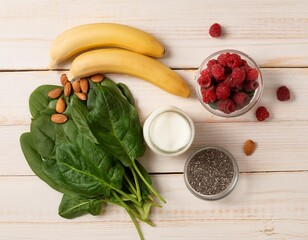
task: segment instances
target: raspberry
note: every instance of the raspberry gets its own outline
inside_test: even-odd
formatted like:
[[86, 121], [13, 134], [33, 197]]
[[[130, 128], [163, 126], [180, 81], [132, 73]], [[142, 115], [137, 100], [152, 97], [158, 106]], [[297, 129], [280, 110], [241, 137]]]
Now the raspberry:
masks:
[[218, 63], [217, 60], [213, 59], [211, 60], [209, 60], [207, 64], [208, 69], [211, 73], [212, 66]]
[[206, 88], [210, 86], [211, 84], [211, 78], [208, 72], [207, 74], [203, 75], [200, 76], [197, 81], [199, 85]]
[[246, 60], [242, 59], [242, 63], [241, 66], [244, 67], [249, 66]]
[[218, 105], [217, 105], [219, 110], [227, 114], [231, 113], [235, 111], [235, 104], [231, 99], [227, 99], [225, 100], [220, 100], [218, 101]]
[[290, 99], [290, 93], [289, 89], [285, 86], [282, 86], [278, 88], [276, 93], [277, 97], [278, 100], [282, 101], [286, 101]]
[[208, 73], [211, 78], [211, 73], [210, 72], [207, 68], [203, 70], [200, 72], [200, 74], [201, 76], [208, 75]]
[[259, 121], [263, 121], [267, 118], [268, 118], [270, 114], [269, 113], [267, 109], [263, 106], [260, 106], [256, 111], [256, 117], [258, 120]]
[[247, 92], [251, 92], [258, 88], [259, 87], [259, 83], [256, 81], [245, 81], [243, 85], [244, 86], [244, 90]]
[[233, 100], [237, 105], [242, 106], [246, 104], [246, 102], [247, 104], [250, 98], [245, 92], [238, 92], [233, 95]]
[[223, 84], [224, 84], [230, 88], [231, 88], [235, 87], [235, 83], [230, 75], [228, 75], [224, 81]]
[[237, 54], [233, 54], [235, 53], [231, 54], [227, 59], [227, 66], [233, 69], [234, 68], [241, 66], [242, 62], [242, 61], [241, 57]]
[[237, 87], [241, 87], [243, 82], [245, 78], [245, 71], [243, 69], [239, 68], [234, 68], [231, 75], [234, 82]]
[[227, 86], [223, 84], [219, 84], [216, 89], [216, 98], [222, 100], [226, 100], [230, 95], [230, 88]]
[[219, 80], [223, 80], [225, 76], [224, 75], [224, 70], [223, 66], [222, 66], [219, 64], [214, 64], [211, 69], [211, 72], [214, 78], [219, 81]]
[[209, 30], [209, 34], [212, 36], [210, 37], [217, 37], [221, 36], [222, 32], [221, 26], [217, 23], [215, 23], [212, 25], [211, 26]]
[[223, 66], [226, 67], [227, 65], [227, 60], [228, 58], [231, 54], [228, 52], [224, 54], [220, 54], [217, 59], [218, 63]]
[[211, 103], [215, 101], [216, 99], [215, 89], [212, 85], [212, 87], [206, 89], [202, 89], [201, 91], [203, 99], [203, 102], [206, 103]]
[[258, 78], [258, 74], [259, 74], [257, 69], [253, 68], [249, 70], [248, 69], [246, 76], [246, 80], [249, 81], [253, 81], [257, 79]]

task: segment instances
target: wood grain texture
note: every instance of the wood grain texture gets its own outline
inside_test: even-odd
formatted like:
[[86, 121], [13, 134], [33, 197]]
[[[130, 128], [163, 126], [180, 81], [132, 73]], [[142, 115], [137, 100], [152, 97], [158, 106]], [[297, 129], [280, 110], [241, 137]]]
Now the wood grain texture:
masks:
[[[154, 109], [170, 105], [181, 108], [195, 121], [196, 137], [192, 146], [185, 154], [175, 158], [161, 157], [148, 150], [141, 161], [152, 174], [154, 185], [167, 201], [163, 208], [153, 210], [151, 217], [157, 227], [141, 226], [146, 240], [157, 239], [195, 239], [232, 240], [237, 239], [262, 240], [277, 239], [308, 240], [308, 163], [307, 159], [308, 125], [307, 85], [308, 73], [308, 5], [306, 0], [285, 1], [267, 0], [246, 1], [238, 0], [231, 5], [227, 0], [206, 1], [198, 0], [143, 1], [71, 0], [63, 1], [12, 0], [0, 2], [0, 110], [0, 240], [39, 240], [64, 239], [87, 240], [108, 239], [113, 240], [138, 239], [137, 232], [124, 210], [111, 204], [101, 216], [85, 216], [69, 221], [58, 216], [57, 211], [62, 195], [50, 188], [33, 174], [22, 154], [19, 144], [19, 138], [22, 133], [28, 131], [31, 117], [28, 108], [28, 96], [37, 86], [45, 84], [59, 84], [60, 71], [46, 71], [49, 61], [49, 49], [52, 41], [61, 32], [76, 25], [98, 22], [116, 22], [140, 28], [156, 36], [166, 46], [166, 54], [160, 61], [177, 70], [178, 74], [185, 78], [192, 90], [192, 96], [188, 99], [173, 96], [141, 80], [124, 75], [109, 75], [113, 80], [127, 84], [134, 94], [142, 123]], [[207, 112], [198, 101], [194, 89], [194, 75], [201, 62], [213, 52], [227, 48], [237, 49], [247, 53], [261, 66], [265, 84], [262, 99], [252, 111], [240, 117], [229, 119], [216, 117]], [[217, 145], [227, 148], [236, 158], [241, 172], [238, 184], [233, 192], [222, 200], [212, 202], [199, 200], [186, 189], [182, 173], [186, 159], [195, 150], [205, 145]], [[278, 102], [274, 93], [279, 85], [286, 85], [291, 89], [292, 99], [287, 102]], [[257, 122], [254, 115], [256, 107], [263, 105], [269, 109], [271, 116], [266, 122]], [[208, 33], [209, 25], [217, 21], [223, 26], [224, 36], [213, 40]], [[243, 144], [248, 138], [258, 143], [255, 153], [248, 158], [243, 152]], [[61, 69], [69, 69], [70, 61], [57, 66]]]
[[[49, 50], [52, 40], [63, 31], [77, 25], [96, 22], [115, 22], [130, 25], [144, 30], [156, 36], [166, 46], [167, 52], [162, 61], [172, 67], [180, 68], [187, 67], [198, 67], [204, 58], [215, 51], [227, 48], [232, 48], [241, 50], [252, 56], [260, 65], [269, 67], [294, 66], [308, 66], [308, 9], [305, 0], [286, 0], [282, 2], [261, 0], [257, 1], [250, 1], [238, 0], [230, 8], [228, 0], [206, 1], [140, 1], [128, 2], [124, 0], [112, 1], [102, 1], [98, 0], [86, 1], [67, 0], [43, 1], [33, 0], [23, 1], [14, 0], [10, 1], [1, 1], [0, 6], [1, 11], [0, 32], [1, 43], [0, 48], [1, 55], [0, 60], [0, 70], [31, 69], [46, 69], [48, 65], [48, 58]], [[223, 26], [224, 36], [218, 39], [212, 39], [208, 33], [209, 26], [217, 21]], [[68, 63], [60, 66], [60, 68], [68, 68]]]
[[[308, 225], [308, 220], [274, 220], [270, 219], [250, 220], [210, 220], [204, 219], [197, 221], [174, 221], [158, 222], [156, 227], [140, 226], [143, 232], [146, 240], [167, 240], [174, 239], [185, 240], [189, 239], [200, 240], [208, 239], [215, 240], [231, 240], [238, 239], [239, 235], [243, 239], [256, 240], [273, 239], [306, 240], [308, 237], [307, 231]], [[58, 240], [65, 240], [69, 239], [82, 240], [94, 240], [101, 239], [116, 240], [139, 239], [133, 225], [127, 221], [107, 222], [99, 222], [67, 223], [0, 223], [0, 236], [2, 239], [11, 240], [21, 239], [26, 240], [54, 240], [56, 235]], [[118, 230], [114, 230], [115, 225]]]
[[[151, 215], [151, 219], [156, 223], [170, 221], [196, 221], [225, 219], [244, 220], [270, 219], [277, 220], [307, 220], [308, 216], [308, 209], [307, 207], [308, 195], [307, 183], [308, 179], [308, 172], [303, 172], [299, 173], [265, 173], [241, 174], [237, 185], [233, 192], [225, 198], [217, 201], [205, 201], [197, 198], [188, 191], [184, 182], [183, 174], [174, 174], [154, 175], [153, 178], [154, 185], [167, 202], [162, 208], [154, 209]], [[108, 205], [103, 215], [95, 217], [88, 215], [71, 220], [66, 220], [57, 215], [57, 211], [62, 195], [52, 189], [36, 177], [28, 176], [30, 177], [0, 177], [1, 206], [0, 213], [0, 223], [16, 223], [20, 222], [43, 223], [56, 223], [99, 222], [116, 222], [129, 221], [127, 214], [122, 208], [112, 205]], [[19, 186], [18, 191], [15, 189]]]
[[[180, 108], [188, 114], [196, 122], [257, 122], [255, 115], [255, 111], [257, 106], [263, 105], [267, 106], [271, 114], [269, 122], [292, 121], [304, 121], [308, 119], [308, 106], [306, 103], [306, 97], [308, 89], [306, 82], [308, 78], [308, 69], [280, 69], [262, 69], [264, 81], [264, 91], [259, 104], [248, 113], [238, 117], [228, 119], [214, 116], [203, 108], [196, 95], [194, 82], [195, 70], [180, 70], [175, 71], [182, 76], [190, 86], [192, 92], [190, 98], [183, 98], [172, 95], [140, 79], [124, 75], [120, 75], [112, 74], [108, 75], [113, 81], [126, 83], [135, 97], [142, 123], [150, 113], [154, 110], [161, 107], [172, 105]], [[30, 117], [28, 104], [28, 100], [31, 93], [36, 87], [46, 84], [54, 84], [59, 85], [59, 79], [62, 72], [49, 71], [29, 72], [0, 72], [0, 81], [4, 90], [0, 96], [0, 107], [1, 111], [0, 120], [0, 125], [22, 125], [30, 123]], [[290, 89], [292, 97], [290, 101], [286, 102], [281, 102], [276, 99], [276, 89], [282, 85], [287, 85]], [[14, 93], [14, 98], [11, 97]]]

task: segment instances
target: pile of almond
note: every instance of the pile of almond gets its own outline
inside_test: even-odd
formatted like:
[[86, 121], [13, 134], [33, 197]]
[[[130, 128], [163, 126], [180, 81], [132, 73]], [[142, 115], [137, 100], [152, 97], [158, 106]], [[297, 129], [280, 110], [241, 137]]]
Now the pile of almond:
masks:
[[[55, 123], [59, 124], [64, 123], [68, 120], [68, 118], [64, 113], [64, 112], [66, 108], [66, 103], [62, 96], [62, 92], [63, 92], [65, 97], [69, 97], [72, 93], [72, 88], [74, 93], [79, 99], [83, 101], [87, 100], [87, 94], [89, 90], [89, 83], [87, 78], [83, 78], [79, 80], [77, 80], [72, 83], [70, 81], [69, 82], [66, 74], [62, 74], [60, 78], [61, 85], [64, 87], [64, 91], [60, 87], [52, 90], [48, 93], [48, 97], [52, 99], [58, 99], [57, 103], [56, 104], [56, 113], [51, 116], [51, 120]], [[104, 75], [100, 74], [97, 74], [90, 77], [90, 80], [95, 83], [98, 83], [104, 80]]]

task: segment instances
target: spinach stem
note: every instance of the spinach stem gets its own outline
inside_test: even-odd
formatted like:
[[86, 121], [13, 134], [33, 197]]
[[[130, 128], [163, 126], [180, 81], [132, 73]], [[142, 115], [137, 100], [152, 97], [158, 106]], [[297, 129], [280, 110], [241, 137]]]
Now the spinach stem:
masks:
[[116, 188], [113, 188], [115, 191], [122, 195], [126, 198], [133, 202], [139, 206], [142, 206], [142, 204], [138, 201], [127, 194], [121, 190]]
[[138, 201], [139, 199], [137, 192], [128, 176], [126, 175], [128, 174], [124, 173], [124, 177], [126, 181], [129, 186], [130, 190], [138, 197]]
[[137, 221], [133, 215], [127, 210], [126, 210], [129, 215], [135, 226], [137, 231], [140, 238], [140, 240], [144, 240], [144, 237], [142, 233], [139, 225]]
[[165, 199], [161, 196], [160, 195], [148, 182], [144, 177], [138, 168], [135, 162], [135, 160], [132, 161], [133, 166], [137, 173], [140, 177], [142, 180], [153, 194], [161, 200], [159, 201], [163, 201], [161, 202], [166, 203]]
[[139, 182], [137, 176], [133, 167], [130, 167], [131, 170], [133, 175], [137, 191], [137, 195], [139, 203], [141, 200], [141, 196]]
[[140, 214], [139, 215], [123, 201], [116, 193], [117, 192], [112, 191], [111, 192], [116, 199], [120, 202], [120, 204], [113, 202], [111, 203], [115, 203], [114, 204], [122, 206], [127, 211], [128, 211], [134, 216], [141, 221], [146, 223], [150, 225], [150, 226], [154, 226], [154, 225], [150, 220], [144, 219], [142, 218]]

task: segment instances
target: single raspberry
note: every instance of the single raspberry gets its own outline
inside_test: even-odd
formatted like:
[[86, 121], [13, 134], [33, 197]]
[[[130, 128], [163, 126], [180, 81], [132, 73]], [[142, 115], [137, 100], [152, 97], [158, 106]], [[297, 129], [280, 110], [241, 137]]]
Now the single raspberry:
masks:
[[205, 69], [200, 72], [201, 77], [202, 76], [207, 75], [209, 75], [211, 78], [212, 76], [208, 68]]
[[235, 104], [231, 99], [227, 99], [225, 100], [220, 100], [218, 101], [218, 105], [217, 105], [219, 110], [227, 114], [231, 113], [235, 111]]
[[224, 81], [223, 80], [223, 84], [224, 84], [230, 88], [236, 87], [235, 86], [235, 80], [234, 82], [231, 76], [232, 75], [228, 75]]
[[269, 113], [267, 109], [263, 106], [260, 106], [256, 111], [256, 117], [258, 121], [263, 121], [268, 118], [270, 114]]
[[250, 97], [244, 92], [236, 92], [233, 96], [233, 100], [236, 104], [240, 106], [244, 106], [250, 99]]
[[244, 90], [247, 92], [251, 92], [255, 90], [259, 87], [259, 83], [256, 81], [244, 81], [243, 86], [244, 86]]
[[209, 35], [210, 33], [211, 37], [217, 37], [221, 36], [222, 32], [222, 28], [221, 27], [218, 23], [214, 23], [213, 26], [212, 24], [209, 30]]
[[215, 59], [211, 59], [213, 60], [209, 60], [207, 64], [207, 67], [210, 72], [211, 72], [212, 66], [218, 63], [219, 62]]
[[241, 66], [244, 67], [249, 66], [248, 62], [246, 60], [242, 59], [242, 63]]
[[216, 98], [220, 100], [224, 100], [228, 98], [229, 98], [230, 94], [230, 89], [227, 85], [221, 84], [219, 84], [216, 89]]
[[233, 69], [237, 67], [241, 66], [242, 62], [242, 61], [241, 57], [237, 54], [234, 53], [230, 55], [227, 59], [227, 66]]
[[220, 54], [217, 59], [218, 63], [223, 66], [226, 67], [227, 65], [227, 60], [228, 58], [231, 54], [228, 52], [224, 54]]
[[204, 89], [201, 90], [202, 95], [203, 99], [203, 102], [206, 103], [211, 103], [215, 101], [216, 100], [216, 96], [215, 89], [212, 85], [212, 87]]
[[257, 79], [258, 78], [258, 74], [259, 74], [257, 69], [253, 68], [251, 68], [251, 69], [247, 71], [246, 78], [247, 81], [253, 81]]
[[217, 81], [222, 80], [225, 78], [224, 71], [224, 67], [219, 64], [214, 64], [211, 69], [211, 72], [213, 76]]
[[282, 101], [286, 101], [290, 99], [290, 93], [289, 89], [285, 86], [282, 86], [278, 88], [276, 93], [277, 97], [278, 100]]
[[245, 79], [245, 71], [243, 69], [239, 68], [234, 68], [231, 75], [233, 80], [234, 80], [235, 84], [237, 87], [241, 87], [243, 82]]
[[197, 81], [199, 85], [206, 88], [210, 86], [211, 84], [211, 78], [208, 72], [207, 74], [203, 75], [200, 76]]
[[247, 72], [253, 68], [248, 65], [244, 65], [244, 66], [239, 67], [244, 70], [247, 76]]

